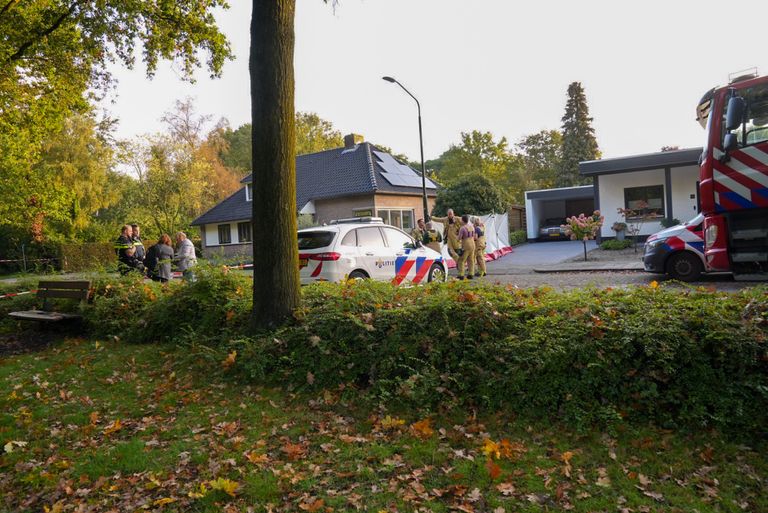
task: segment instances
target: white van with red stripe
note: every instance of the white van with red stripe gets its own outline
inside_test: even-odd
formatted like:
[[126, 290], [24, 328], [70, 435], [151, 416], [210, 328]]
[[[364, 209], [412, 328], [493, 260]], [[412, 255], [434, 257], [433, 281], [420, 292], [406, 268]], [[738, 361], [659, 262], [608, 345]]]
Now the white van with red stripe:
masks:
[[299, 261], [301, 284], [307, 284], [319, 281], [337, 282], [347, 279], [371, 279], [391, 282], [397, 285], [404, 283], [411, 284], [446, 280], [447, 272], [446, 265], [442, 255], [426, 247], [398, 228], [384, 224], [381, 218], [370, 217], [338, 220], [329, 225], [299, 230], [298, 236]]

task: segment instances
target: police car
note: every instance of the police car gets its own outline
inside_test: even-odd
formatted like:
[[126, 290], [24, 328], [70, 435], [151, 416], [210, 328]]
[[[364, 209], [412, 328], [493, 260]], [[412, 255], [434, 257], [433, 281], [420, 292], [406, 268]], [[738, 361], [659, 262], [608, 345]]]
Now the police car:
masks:
[[704, 252], [703, 224], [704, 216], [700, 214], [693, 219], [685, 223], [668, 228], [649, 236], [645, 244], [643, 259], [645, 271], [653, 273], [665, 273], [676, 279], [689, 282], [697, 280], [706, 268]]
[[319, 281], [341, 281], [347, 279], [369, 279], [389, 281], [397, 285], [447, 280], [447, 267], [441, 254], [426, 247], [398, 228], [384, 224], [382, 218], [369, 217], [336, 220], [329, 225], [299, 230], [298, 235], [299, 263], [301, 284], [307, 284]]

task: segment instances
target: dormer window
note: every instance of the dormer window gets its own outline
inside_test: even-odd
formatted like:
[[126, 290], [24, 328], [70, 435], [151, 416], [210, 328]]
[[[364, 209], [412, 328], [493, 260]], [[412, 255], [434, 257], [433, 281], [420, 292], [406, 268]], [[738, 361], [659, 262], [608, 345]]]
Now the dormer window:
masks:
[[246, 192], [246, 201], [252, 201], [252, 185], [251, 183], [247, 183], [246, 186], [245, 190]]

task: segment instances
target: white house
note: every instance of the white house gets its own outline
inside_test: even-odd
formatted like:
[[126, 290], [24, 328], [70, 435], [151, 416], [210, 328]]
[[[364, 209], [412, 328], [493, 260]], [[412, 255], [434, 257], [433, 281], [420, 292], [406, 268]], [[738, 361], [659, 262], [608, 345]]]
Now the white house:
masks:
[[642, 223], [639, 235], [646, 236], [654, 233], [662, 229], [661, 220], [665, 218], [669, 220], [676, 219], [684, 222], [696, 216], [699, 211], [699, 170], [698, 161], [703, 148], [691, 148], [616, 158], [581, 162], [579, 166], [580, 175], [593, 178], [595, 208], [605, 216], [605, 221], [600, 234], [602, 238], [611, 238], [616, 236], [611, 227], [614, 222], [623, 220], [617, 210], [623, 208], [643, 211], [652, 218]]

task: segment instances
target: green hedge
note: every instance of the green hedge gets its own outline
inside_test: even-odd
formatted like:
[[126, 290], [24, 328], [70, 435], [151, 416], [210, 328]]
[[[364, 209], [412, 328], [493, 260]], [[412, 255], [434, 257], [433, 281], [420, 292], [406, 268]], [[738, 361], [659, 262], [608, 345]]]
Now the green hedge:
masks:
[[515, 246], [527, 242], [527, 232], [524, 230], [518, 230], [514, 231], [510, 231], [509, 237], [510, 245]]
[[77, 272], [94, 270], [115, 269], [117, 260], [113, 243], [103, 243], [93, 243], [61, 244], [60, 249], [60, 258], [61, 270], [67, 272]]
[[456, 282], [404, 289], [380, 283], [317, 284], [303, 289], [303, 303], [291, 326], [258, 335], [248, 334], [251, 282], [245, 275], [201, 266], [196, 284], [172, 283], [166, 286], [129, 279], [96, 281], [94, 301], [83, 309], [87, 329], [96, 336], [115, 336], [131, 342], [182, 341], [207, 344], [216, 366], [230, 352], [237, 351], [236, 364], [228, 371], [247, 380], [313, 391], [357, 387], [368, 397], [391, 405], [405, 404], [428, 410], [447, 407], [506, 408], [520, 415], [570, 422], [580, 425], [651, 421], [667, 427], [714, 427], [751, 434], [768, 433], [768, 296], [764, 287], [729, 295], [696, 289], [683, 291], [652, 287], [612, 290], [588, 289], [562, 293], [546, 289], [519, 290], [512, 287], [470, 285]]
[[617, 239], [610, 239], [604, 241], [600, 244], [600, 248], [604, 250], [620, 250], [628, 248], [632, 245], [632, 241], [628, 239], [619, 240]]

